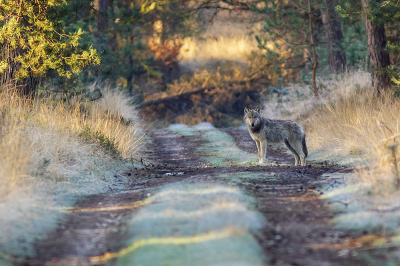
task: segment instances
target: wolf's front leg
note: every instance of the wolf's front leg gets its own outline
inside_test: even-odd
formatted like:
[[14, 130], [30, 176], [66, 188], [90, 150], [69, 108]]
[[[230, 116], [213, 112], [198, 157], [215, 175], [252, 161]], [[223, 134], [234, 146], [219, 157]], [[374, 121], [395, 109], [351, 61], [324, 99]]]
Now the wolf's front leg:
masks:
[[262, 156], [263, 160], [266, 160], [267, 156], [267, 141], [263, 141], [263, 152]]
[[255, 140], [256, 146], [257, 146], [257, 150], [259, 158], [259, 164], [261, 162], [261, 158], [263, 157], [261, 157], [262, 151], [260, 146], [260, 142], [257, 140]]
[[266, 141], [260, 141], [259, 159], [259, 163], [262, 164], [266, 163], [265, 162], [266, 155], [267, 143]]
[[260, 144], [260, 151], [259, 155], [260, 159], [259, 163], [262, 164], [266, 163], [265, 162], [266, 156], [267, 146], [267, 142], [265, 141], [261, 141]]

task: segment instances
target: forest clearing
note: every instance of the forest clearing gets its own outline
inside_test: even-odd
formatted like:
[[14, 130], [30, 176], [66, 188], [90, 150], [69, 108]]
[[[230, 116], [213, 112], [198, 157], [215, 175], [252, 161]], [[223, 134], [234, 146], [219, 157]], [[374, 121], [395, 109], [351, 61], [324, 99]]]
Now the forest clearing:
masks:
[[[303, 1], [226, 1], [212, 0], [190, 1], [99, 0], [69, 1], [18, 0], [0, 2], [1, 27], [0, 39], [0, 265], [316, 265], [400, 265], [400, 208], [398, 204], [400, 193], [400, 151], [398, 145], [400, 104], [398, 60], [398, 1], [343, 1], [339, 0]], [[308, 150], [307, 165], [294, 167], [294, 158], [284, 145], [268, 143], [265, 163], [259, 164], [256, 145], [243, 121], [244, 109], [258, 107], [263, 118], [295, 121], [304, 128]]]

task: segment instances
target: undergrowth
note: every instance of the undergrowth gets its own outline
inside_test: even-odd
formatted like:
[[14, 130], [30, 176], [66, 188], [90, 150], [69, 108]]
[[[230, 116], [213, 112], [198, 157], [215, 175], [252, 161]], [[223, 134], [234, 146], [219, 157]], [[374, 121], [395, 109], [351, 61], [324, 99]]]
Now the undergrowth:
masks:
[[[160, 119], [166, 119], [172, 123], [183, 123], [189, 125], [195, 125], [202, 122], [209, 122], [218, 127], [236, 126], [240, 124], [244, 107], [254, 105], [260, 98], [256, 95], [261, 92], [270, 82], [267, 76], [262, 74], [265, 72], [256, 71], [252, 68], [243, 68], [232, 62], [225, 62], [223, 63], [218, 63], [214, 71], [205, 69], [202, 69], [192, 75], [185, 75], [167, 86], [166, 90], [158, 93], [149, 93], [144, 95], [144, 100], [150, 102], [160, 99], [170, 97], [170, 99], [164, 103], [155, 105], [151, 105], [142, 109], [141, 113], [144, 117]], [[198, 91], [197, 93], [181, 96], [185, 93], [190, 93], [194, 91]]]

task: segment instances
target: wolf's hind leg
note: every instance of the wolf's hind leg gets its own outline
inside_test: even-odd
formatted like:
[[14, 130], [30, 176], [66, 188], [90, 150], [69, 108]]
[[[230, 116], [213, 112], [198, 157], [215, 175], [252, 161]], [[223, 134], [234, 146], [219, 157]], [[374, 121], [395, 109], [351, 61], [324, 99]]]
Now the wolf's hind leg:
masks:
[[303, 152], [303, 147], [301, 142], [299, 141], [297, 142], [293, 145], [292, 145], [294, 149], [295, 149], [297, 153], [300, 157], [301, 158], [300, 163], [303, 166], [307, 165], [306, 164], [306, 160], [307, 154], [305, 154], [304, 150]]
[[300, 157], [299, 155], [294, 148], [290, 145], [288, 140], [286, 139], [285, 138], [284, 142], [286, 146], [293, 154], [295, 158], [295, 166], [297, 166], [298, 165], [300, 161]]
[[306, 156], [303, 156], [301, 159], [301, 164], [302, 166], [306, 166]]
[[305, 166], [306, 164], [306, 158], [308, 155], [308, 151], [305, 138], [305, 135], [303, 135], [302, 138], [302, 143], [301, 147], [302, 145], [301, 149], [303, 152], [304, 156], [302, 158], [302, 165]]

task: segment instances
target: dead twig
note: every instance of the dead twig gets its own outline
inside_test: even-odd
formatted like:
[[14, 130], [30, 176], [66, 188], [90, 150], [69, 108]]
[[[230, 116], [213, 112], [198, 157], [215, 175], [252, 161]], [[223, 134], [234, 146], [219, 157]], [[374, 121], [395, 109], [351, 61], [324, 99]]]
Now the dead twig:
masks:
[[398, 206], [388, 209], [368, 209], [368, 211], [370, 211], [382, 213], [394, 212], [395, 211], [400, 210], [400, 206]]

